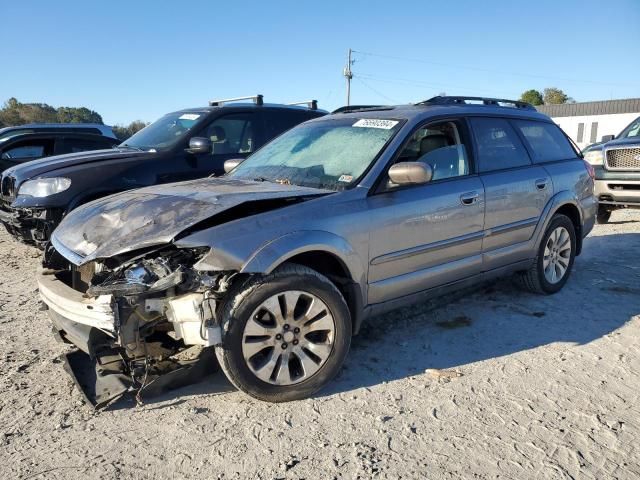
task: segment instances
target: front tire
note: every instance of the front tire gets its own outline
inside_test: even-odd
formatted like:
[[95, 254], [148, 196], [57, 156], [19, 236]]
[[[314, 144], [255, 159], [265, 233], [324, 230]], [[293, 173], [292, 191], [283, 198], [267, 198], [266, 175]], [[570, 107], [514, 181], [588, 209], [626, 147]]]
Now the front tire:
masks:
[[569, 278], [574, 262], [577, 242], [573, 222], [565, 215], [557, 214], [552, 219], [546, 231], [538, 248], [538, 253], [531, 267], [526, 271], [519, 274], [517, 278], [521, 286], [534, 293], [543, 294], [553, 294], [561, 290]]
[[224, 334], [222, 347], [216, 347], [216, 354], [222, 369], [232, 384], [252, 397], [269, 402], [282, 402], [307, 398], [328, 383], [337, 373], [343, 364], [349, 349], [352, 331], [350, 314], [344, 298], [332, 282], [314, 270], [299, 265], [285, 264], [269, 275], [251, 277], [230, 290], [220, 312]]

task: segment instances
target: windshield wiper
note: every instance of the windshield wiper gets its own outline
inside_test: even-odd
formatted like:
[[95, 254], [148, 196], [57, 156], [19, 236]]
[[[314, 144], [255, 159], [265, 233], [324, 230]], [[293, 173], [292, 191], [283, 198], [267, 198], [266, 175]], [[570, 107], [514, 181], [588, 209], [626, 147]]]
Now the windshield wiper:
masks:
[[271, 182], [271, 180], [264, 177], [257, 177], [253, 179], [253, 181], [260, 182]]

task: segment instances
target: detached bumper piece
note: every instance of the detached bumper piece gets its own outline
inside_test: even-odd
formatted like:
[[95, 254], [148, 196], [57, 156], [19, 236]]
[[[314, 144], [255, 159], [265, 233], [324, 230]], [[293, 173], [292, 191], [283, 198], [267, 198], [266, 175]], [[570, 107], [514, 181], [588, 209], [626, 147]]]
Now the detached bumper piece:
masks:
[[172, 359], [153, 366], [147, 372], [143, 365], [136, 369], [138, 375], [128, 369], [125, 363], [117, 353], [90, 355], [78, 349], [63, 355], [64, 368], [71, 376], [88, 403], [96, 409], [104, 408], [129, 392], [136, 392], [136, 399], [140, 404], [144, 399], [156, 396], [168, 391], [198, 382], [217, 370], [217, 361], [212, 348], [193, 348], [197, 350], [192, 358]]

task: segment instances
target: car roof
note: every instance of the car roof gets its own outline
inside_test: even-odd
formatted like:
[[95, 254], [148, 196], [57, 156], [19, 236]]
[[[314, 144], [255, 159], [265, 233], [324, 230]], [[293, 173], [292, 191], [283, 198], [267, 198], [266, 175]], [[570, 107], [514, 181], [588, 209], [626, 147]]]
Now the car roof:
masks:
[[233, 103], [227, 103], [220, 105], [189, 108], [182, 109], [167, 113], [167, 114], [180, 113], [211, 113], [215, 111], [228, 110], [249, 110], [270, 109], [283, 110], [300, 111], [312, 113], [326, 114], [330, 112], [322, 109], [310, 109], [310, 108], [298, 105], [291, 105], [271, 103], [265, 103], [261, 105], [256, 105], [255, 103], [245, 102], [235, 102]]
[[88, 139], [92, 140], [101, 141], [108, 143], [116, 144], [121, 142], [117, 138], [98, 134], [97, 133], [83, 132], [82, 131], [76, 132], [69, 131], [63, 132], [53, 132], [38, 131], [32, 132], [20, 133], [0, 138], [0, 146], [10, 141], [12, 142], [33, 138], [38, 139], [43, 138], [47, 138], [53, 135], [57, 137], [64, 138]]
[[112, 127], [107, 125], [94, 123], [32, 123], [28, 124], [24, 124], [0, 128], [0, 135], [16, 130], [32, 129], [33, 130], [71, 130], [94, 129], [98, 131], [100, 135], [108, 137], [115, 138]]
[[453, 104], [434, 105], [430, 104], [408, 104], [406, 105], [386, 106], [332, 114], [330, 117], [347, 118], [365, 118], [419, 120], [426, 119], [430, 117], [470, 115], [482, 115], [487, 116], [520, 118], [547, 121], [551, 121], [549, 117], [539, 112], [533, 110], [510, 107], [489, 105]]

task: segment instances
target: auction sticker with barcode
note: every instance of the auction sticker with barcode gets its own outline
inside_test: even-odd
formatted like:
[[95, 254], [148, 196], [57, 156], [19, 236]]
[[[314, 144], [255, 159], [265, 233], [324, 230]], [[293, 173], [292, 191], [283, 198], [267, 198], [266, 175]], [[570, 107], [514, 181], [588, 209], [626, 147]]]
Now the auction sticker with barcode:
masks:
[[360, 119], [352, 125], [353, 127], [368, 128], [391, 129], [400, 122], [394, 120], [374, 119]]

